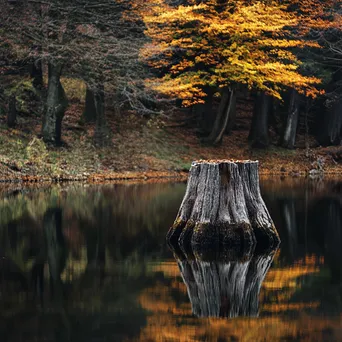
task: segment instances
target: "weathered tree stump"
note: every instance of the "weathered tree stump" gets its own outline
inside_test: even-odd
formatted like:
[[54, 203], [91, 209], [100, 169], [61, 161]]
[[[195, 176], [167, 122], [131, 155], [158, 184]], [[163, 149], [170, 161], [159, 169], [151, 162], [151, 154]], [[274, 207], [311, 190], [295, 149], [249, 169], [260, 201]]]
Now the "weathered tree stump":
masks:
[[255, 247], [272, 248], [279, 245], [280, 239], [260, 193], [257, 161], [240, 161], [221, 160], [217, 161], [196, 161], [192, 163], [188, 180], [186, 192], [179, 210], [176, 220], [166, 236], [171, 247], [180, 247], [183, 252], [189, 250], [189, 245], [194, 250], [206, 248], [217, 250], [221, 245], [247, 250]]

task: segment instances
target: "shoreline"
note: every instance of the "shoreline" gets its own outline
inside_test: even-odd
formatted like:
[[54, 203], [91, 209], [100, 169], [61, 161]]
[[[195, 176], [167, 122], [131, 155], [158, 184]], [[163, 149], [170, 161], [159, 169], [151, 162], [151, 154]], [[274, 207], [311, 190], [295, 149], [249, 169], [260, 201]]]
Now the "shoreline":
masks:
[[[243, 111], [244, 115], [238, 120], [239, 128], [226, 135], [219, 146], [203, 145], [195, 127], [171, 128], [167, 126], [168, 120], [163, 121], [159, 118], [139, 118], [132, 114], [129, 118], [121, 116], [111, 116], [108, 124], [113, 134], [108, 145], [97, 149], [93, 144], [92, 132], [93, 126], [80, 126], [79, 121], [83, 107], [75, 104], [68, 112], [63, 129], [63, 145], [59, 147], [48, 146], [38, 136], [41, 123], [38, 119], [27, 118], [15, 129], [9, 129], [4, 125], [0, 126], [1, 139], [0, 158], [0, 183], [44, 183], [79, 182], [94, 183], [132, 181], [140, 182], [171, 181], [186, 181], [192, 161], [197, 160], [229, 159], [234, 160], [259, 160], [259, 176], [300, 177], [342, 177], [342, 146], [323, 147], [315, 145], [314, 141], [310, 141], [309, 147], [305, 147], [304, 135], [298, 135], [296, 148], [291, 150], [280, 147], [273, 138], [268, 149], [252, 149], [248, 144], [248, 136], [249, 132], [247, 122], [249, 112]], [[33, 128], [25, 131], [25, 126]]]
[[[125, 171], [123, 172], [109, 172], [75, 175], [62, 175], [50, 177], [46, 175], [25, 175], [21, 174], [15, 175], [8, 175], [4, 176], [0, 174], [0, 184], [17, 183], [15, 184], [49, 183], [53, 184], [71, 182], [79, 182], [91, 184], [96, 184], [116, 182], [128, 182], [132, 181], [141, 182], [161, 182], [186, 181], [188, 177], [188, 171]], [[335, 169], [322, 171], [318, 171], [312, 174], [305, 170], [295, 171], [297, 172], [275, 171], [271, 172], [268, 170], [259, 167], [259, 174], [260, 178], [276, 177], [293, 178], [308, 178], [312, 179], [317, 178], [342, 178], [342, 170]]]

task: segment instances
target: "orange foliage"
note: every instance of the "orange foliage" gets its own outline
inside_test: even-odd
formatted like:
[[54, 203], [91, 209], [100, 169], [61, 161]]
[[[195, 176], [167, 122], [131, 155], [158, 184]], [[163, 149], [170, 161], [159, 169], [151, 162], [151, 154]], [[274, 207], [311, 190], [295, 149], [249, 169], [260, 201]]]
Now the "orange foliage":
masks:
[[299, 28], [302, 34], [308, 33], [311, 30], [325, 30], [331, 28], [336, 28], [340, 29], [339, 21], [340, 15], [338, 15], [337, 10], [341, 4], [341, 0], [327, 0], [323, 1], [311, 0], [288, 0], [289, 10], [293, 10], [300, 19], [300, 24], [301, 24]]
[[[182, 99], [185, 106], [204, 101], [206, 87], [222, 88], [242, 84], [265, 92], [280, 99], [280, 91], [287, 87], [295, 88], [301, 93], [314, 97], [320, 92], [315, 87], [321, 81], [317, 78], [305, 76], [298, 71], [301, 62], [291, 49], [309, 47], [319, 48], [318, 42], [292, 38], [292, 30], [304, 23], [308, 29], [315, 18], [306, 13], [300, 14], [296, 11], [289, 11], [287, 5], [274, 1], [267, 4], [262, 1], [253, 1], [237, 0], [224, 5], [218, 5], [218, 1], [211, 0], [198, 4], [194, 1], [189, 1], [190, 5], [174, 7], [167, 5], [165, 1], [158, 0], [142, 14], [147, 27], [146, 33], [152, 40], [141, 52], [141, 57], [152, 66], [168, 73], [160, 79], [149, 79], [148, 85], [159, 92]], [[323, 15], [317, 9], [315, 13]]]

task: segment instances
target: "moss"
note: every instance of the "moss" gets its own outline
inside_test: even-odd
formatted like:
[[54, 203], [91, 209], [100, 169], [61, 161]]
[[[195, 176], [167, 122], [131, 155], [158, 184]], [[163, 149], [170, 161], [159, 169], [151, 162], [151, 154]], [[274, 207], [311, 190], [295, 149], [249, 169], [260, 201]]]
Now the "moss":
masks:
[[169, 230], [166, 237], [168, 244], [174, 247], [174, 246], [178, 246], [178, 241], [181, 234], [186, 224], [186, 221], [182, 221], [181, 219], [176, 219], [176, 220]]
[[191, 251], [191, 240], [193, 233], [195, 225], [195, 222], [192, 220], [188, 220], [185, 225], [181, 233], [179, 238], [179, 242], [183, 250], [184, 249], [186, 252], [187, 250]]
[[218, 244], [219, 239], [218, 228], [217, 226], [210, 223], [207, 223], [197, 222], [194, 228], [194, 232], [192, 240], [194, 244], [210, 245], [215, 244], [213, 245]]
[[217, 224], [213, 224], [206, 222], [196, 222], [192, 220], [184, 221], [179, 218], [177, 218], [167, 234], [167, 241], [173, 250], [178, 249], [181, 254], [188, 258], [196, 257], [202, 260], [208, 260], [212, 259], [223, 260], [235, 260], [240, 259], [249, 260], [253, 253], [261, 254], [278, 247], [280, 241], [277, 232], [270, 227], [264, 227], [252, 228], [250, 224], [245, 222], [237, 224], [229, 224], [225, 223]]

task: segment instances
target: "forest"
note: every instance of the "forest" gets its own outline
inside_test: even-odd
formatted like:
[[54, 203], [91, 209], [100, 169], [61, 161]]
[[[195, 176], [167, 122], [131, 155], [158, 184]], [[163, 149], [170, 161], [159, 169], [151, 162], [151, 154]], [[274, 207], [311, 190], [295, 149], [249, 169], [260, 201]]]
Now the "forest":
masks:
[[75, 176], [122, 171], [186, 171], [191, 160], [216, 156], [261, 159], [269, 172], [319, 172], [324, 169], [339, 170], [342, 153], [340, 146], [342, 141], [342, 4], [339, 0], [316, 1], [312, 0], [262, 1], [236, 0], [177, 0], [104, 0], [100, 2], [93, 0], [2, 0], [0, 5], [0, 173], [3, 178], [29, 177], [33, 175]]
[[342, 181], [342, 0], [0, 0], [0, 335], [4, 341], [157, 341], [342, 341]]

